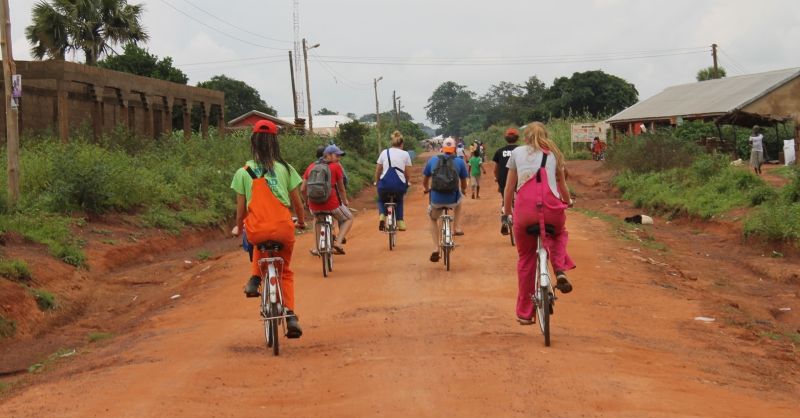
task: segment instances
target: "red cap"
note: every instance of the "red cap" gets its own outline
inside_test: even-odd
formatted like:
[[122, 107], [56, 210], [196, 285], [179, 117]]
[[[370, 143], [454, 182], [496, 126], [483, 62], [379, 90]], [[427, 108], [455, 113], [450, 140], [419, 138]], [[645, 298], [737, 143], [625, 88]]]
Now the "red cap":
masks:
[[505, 133], [505, 135], [506, 137], [511, 136], [519, 136], [519, 133], [517, 129], [515, 128], [509, 128]]
[[267, 133], [275, 135], [279, 134], [278, 133], [278, 129], [276, 125], [272, 122], [268, 120], [259, 120], [254, 124], [252, 132], [255, 133]]

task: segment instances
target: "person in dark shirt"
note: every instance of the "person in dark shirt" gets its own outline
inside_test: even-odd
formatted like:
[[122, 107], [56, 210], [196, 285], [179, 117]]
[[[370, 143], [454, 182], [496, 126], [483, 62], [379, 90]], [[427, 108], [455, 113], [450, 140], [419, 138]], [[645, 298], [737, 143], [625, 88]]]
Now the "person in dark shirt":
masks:
[[[497, 150], [493, 156], [493, 160], [495, 164], [494, 169], [494, 174], [495, 180], [498, 184], [498, 189], [502, 198], [503, 196], [509, 169], [506, 166], [513, 150], [517, 147], [517, 142], [519, 138], [519, 131], [514, 128], [508, 128], [504, 136], [508, 145]], [[501, 226], [501, 234], [508, 235], [509, 231], [508, 224], [504, 221]]]

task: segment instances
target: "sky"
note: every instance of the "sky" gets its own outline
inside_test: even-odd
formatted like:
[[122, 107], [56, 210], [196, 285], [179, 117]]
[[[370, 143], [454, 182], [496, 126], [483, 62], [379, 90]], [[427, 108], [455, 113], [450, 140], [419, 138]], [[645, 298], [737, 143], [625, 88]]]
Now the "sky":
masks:
[[[560, 1], [522, 0], [465, 1], [451, 0], [300, 0], [300, 37], [320, 46], [309, 51], [309, 74], [313, 113], [324, 107], [342, 114], [350, 112], [360, 115], [375, 112], [374, 78], [384, 77], [377, 85], [380, 111], [391, 109], [394, 90], [404, 109], [417, 121], [432, 125], [425, 115], [425, 106], [432, 92], [443, 82], [454, 81], [481, 95], [500, 81], [522, 83], [534, 75], [550, 86], [555, 78], [583, 71], [602, 70], [633, 83], [643, 100], [672, 85], [694, 82], [697, 70], [712, 65], [711, 43], [719, 44], [719, 64], [732, 76], [800, 66], [800, 1], [794, 0], [566, 0]], [[241, 80], [256, 88], [263, 99], [283, 116], [293, 115], [288, 50], [293, 49], [293, 0], [128, 0], [133, 4], [145, 4], [143, 22], [152, 39], [144, 46], [160, 57], [169, 56], [194, 84], [220, 74]], [[31, 9], [38, 0], [10, 0], [14, 59], [30, 60], [30, 47], [23, 33], [31, 20]], [[80, 54], [69, 59], [82, 61]]]

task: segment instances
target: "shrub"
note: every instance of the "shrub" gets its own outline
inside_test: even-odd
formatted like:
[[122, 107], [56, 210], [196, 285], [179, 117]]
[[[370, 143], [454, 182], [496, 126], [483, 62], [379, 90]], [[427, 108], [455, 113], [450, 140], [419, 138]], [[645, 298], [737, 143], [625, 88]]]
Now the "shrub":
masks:
[[692, 164], [695, 159], [700, 153], [700, 149], [694, 144], [672, 136], [660, 133], [630, 137], [626, 137], [621, 141], [608, 147], [606, 158], [608, 165], [618, 170], [629, 170], [636, 173], [642, 173], [666, 170], [679, 167], [686, 167]]
[[761, 236], [771, 240], [792, 242], [800, 244], [800, 210], [800, 203], [788, 203], [784, 201], [771, 201], [761, 206], [750, 216], [746, 220], [744, 226], [744, 232], [746, 236]]
[[64, 216], [32, 211], [28, 213], [14, 213], [7, 215], [0, 215], [0, 232], [12, 230], [21, 234], [28, 240], [46, 245], [53, 256], [69, 264], [79, 267], [86, 267], [86, 258], [80, 247], [81, 242], [70, 229], [75, 220]]
[[31, 279], [31, 274], [27, 264], [23, 261], [19, 260], [4, 260], [0, 259], [0, 276], [2, 276], [14, 280], [27, 281]]
[[56, 300], [55, 295], [45, 290], [41, 289], [37, 289], [29, 288], [29, 292], [35, 299], [40, 310], [44, 311], [56, 309]]

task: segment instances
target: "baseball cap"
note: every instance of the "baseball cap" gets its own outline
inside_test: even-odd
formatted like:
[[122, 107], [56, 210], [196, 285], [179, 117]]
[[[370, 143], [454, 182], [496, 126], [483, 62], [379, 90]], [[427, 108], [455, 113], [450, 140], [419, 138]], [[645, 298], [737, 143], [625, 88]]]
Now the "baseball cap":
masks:
[[442, 146], [442, 151], [446, 153], [454, 153], [456, 148], [455, 142], [452, 138], [448, 138], [443, 141]]
[[517, 129], [515, 128], [510, 128], [506, 130], [505, 135], [506, 137], [511, 136], [519, 136], [519, 133]]
[[276, 125], [272, 122], [268, 120], [258, 120], [254, 125], [252, 131], [254, 133], [267, 133], [275, 135], [279, 134], [278, 133], [278, 129]]
[[329, 145], [324, 149], [324, 154], [335, 154], [340, 156], [344, 156], [345, 152], [341, 150], [338, 146], [334, 145]]

